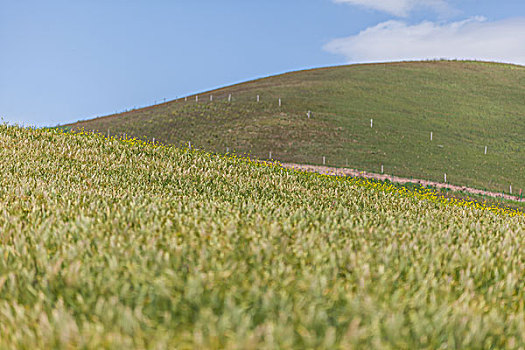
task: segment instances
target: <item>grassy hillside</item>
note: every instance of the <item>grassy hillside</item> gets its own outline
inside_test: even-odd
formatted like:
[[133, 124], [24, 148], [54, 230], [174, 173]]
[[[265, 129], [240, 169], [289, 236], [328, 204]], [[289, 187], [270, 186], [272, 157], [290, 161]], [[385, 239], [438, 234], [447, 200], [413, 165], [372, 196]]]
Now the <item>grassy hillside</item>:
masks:
[[[448, 181], [456, 184], [507, 192], [511, 184], [515, 191], [525, 186], [525, 67], [491, 63], [438, 61], [344, 66], [290, 73], [233, 86], [199, 95], [199, 101], [195, 102], [195, 96], [117, 115], [77, 123], [72, 126], [116, 134], [121, 133], [174, 144], [191, 142], [195, 147], [222, 153], [228, 149], [262, 158], [272, 157], [281, 161], [321, 165], [324, 155], [327, 165], [346, 166], [368, 171], [379, 172], [383, 163], [386, 174], [442, 181], [446, 172]], [[314, 113], [309, 120], [306, 115], [308, 109]], [[282, 107], [277, 106], [281, 97]], [[258, 94], [261, 102], [255, 102]], [[374, 119], [372, 129], [369, 120]], [[233, 101], [228, 102], [231, 93]]]
[[131, 140], [121, 141], [94, 135], [72, 135], [49, 130], [34, 130], [0, 126], [0, 348], [235, 348], [239, 349], [312, 348], [522, 348], [525, 344], [525, 263], [521, 247], [525, 246], [524, 216], [471, 204], [449, 202], [425, 192], [413, 192], [377, 183], [288, 171], [269, 165], [175, 148], [156, 147]]

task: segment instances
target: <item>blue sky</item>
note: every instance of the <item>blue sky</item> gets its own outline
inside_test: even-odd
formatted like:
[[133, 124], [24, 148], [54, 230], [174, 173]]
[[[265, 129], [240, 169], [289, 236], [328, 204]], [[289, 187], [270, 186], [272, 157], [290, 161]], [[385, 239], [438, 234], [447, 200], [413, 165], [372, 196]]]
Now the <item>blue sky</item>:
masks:
[[300, 1], [272, 0], [261, 1], [233, 0], [75, 0], [0, 0], [0, 115], [6, 122], [26, 125], [49, 126], [107, 114], [138, 106], [148, 105], [165, 98], [170, 99], [242, 81], [292, 70], [349, 63], [436, 58], [464, 58], [510, 62], [525, 65], [525, 0], [307, 0]]

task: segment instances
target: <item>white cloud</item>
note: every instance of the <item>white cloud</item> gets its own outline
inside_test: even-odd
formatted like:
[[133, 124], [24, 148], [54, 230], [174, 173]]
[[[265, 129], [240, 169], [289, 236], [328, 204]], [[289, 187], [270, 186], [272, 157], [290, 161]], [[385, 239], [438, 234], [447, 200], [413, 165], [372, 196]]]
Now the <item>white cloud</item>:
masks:
[[443, 13], [451, 11], [450, 7], [445, 0], [332, 0], [336, 3], [345, 3], [353, 5], [356, 5], [372, 9], [389, 13], [399, 17], [407, 17], [412, 10], [419, 8], [429, 8], [439, 13]]
[[519, 18], [490, 22], [481, 17], [475, 17], [464, 21], [448, 23], [438, 23], [426, 21], [415, 25], [410, 25], [400, 21], [388, 21], [366, 29], [353, 36], [333, 40], [323, 47], [328, 52], [344, 55], [349, 62], [377, 62], [442, 58], [455, 59], [470, 59], [514, 63], [525, 65], [525, 18]]

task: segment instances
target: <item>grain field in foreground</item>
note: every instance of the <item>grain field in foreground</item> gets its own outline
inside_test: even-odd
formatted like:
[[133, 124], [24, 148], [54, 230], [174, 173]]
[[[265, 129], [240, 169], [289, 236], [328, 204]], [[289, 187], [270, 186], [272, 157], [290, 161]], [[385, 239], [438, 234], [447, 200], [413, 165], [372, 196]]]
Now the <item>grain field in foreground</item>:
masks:
[[236, 348], [240, 349], [309, 348], [524, 348], [525, 327], [525, 217], [514, 212], [440, 198], [429, 192], [410, 191], [360, 179], [345, 179], [287, 170], [267, 164], [168, 147], [158, 147], [131, 140], [106, 139], [100, 136], [2, 126], [0, 135], [0, 348]]

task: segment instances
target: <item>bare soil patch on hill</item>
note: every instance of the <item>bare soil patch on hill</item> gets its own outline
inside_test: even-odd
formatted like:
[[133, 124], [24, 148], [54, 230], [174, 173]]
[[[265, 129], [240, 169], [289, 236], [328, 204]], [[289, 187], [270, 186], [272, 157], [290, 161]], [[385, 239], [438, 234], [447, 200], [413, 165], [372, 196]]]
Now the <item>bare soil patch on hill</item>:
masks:
[[434, 187], [440, 189], [448, 189], [454, 191], [460, 191], [472, 194], [491, 197], [502, 198], [519, 202], [525, 202], [525, 198], [519, 198], [519, 197], [507, 194], [488, 191], [462, 186], [455, 185], [447, 183], [443, 183], [420, 179], [405, 178], [386, 174], [380, 174], [346, 168], [339, 168], [323, 166], [288, 163], [280, 163], [284, 168], [293, 169], [329, 175], [359, 177], [383, 181], [389, 181], [402, 184], [411, 183], [420, 185], [424, 187]]

